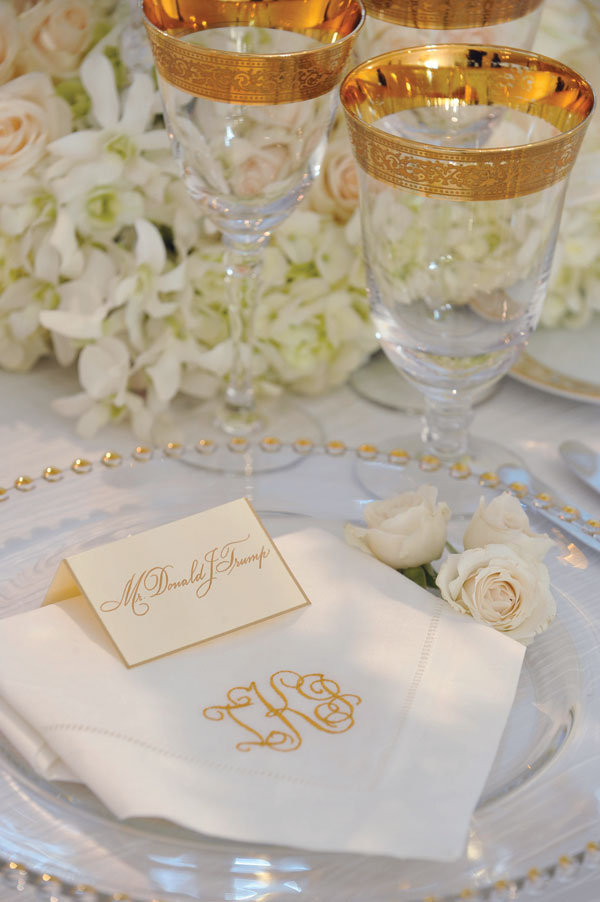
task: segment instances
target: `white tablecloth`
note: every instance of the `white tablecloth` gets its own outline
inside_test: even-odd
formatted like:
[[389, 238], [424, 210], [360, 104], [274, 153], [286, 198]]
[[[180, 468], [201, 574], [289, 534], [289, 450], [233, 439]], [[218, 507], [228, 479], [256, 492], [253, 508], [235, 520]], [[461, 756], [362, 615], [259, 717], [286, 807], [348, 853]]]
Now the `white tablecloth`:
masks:
[[[50, 407], [51, 399], [77, 392], [76, 376], [72, 371], [61, 371], [53, 364], [43, 363], [33, 373], [22, 375], [0, 373], [0, 486], [10, 485], [19, 474], [39, 475], [46, 465], [67, 466], [78, 455], [97, 456], [109, 448], [128, 453], [137, 443], [126, 425], [108, 427], [93, 439], [83, 440], [75, 432], [72, 422], [59, 417]], [[560, 462], [557, 445], [566, 438], [580, 439], [600, 452], [600, 407], [575, 403], [533, 390], [507, 378], [491, 398], [477, 409], [472, 431], [507, 445], [511, 444], [538, 477], [548, 483], [567, 500], [600, 518], [600, 496], [594, 496]], [[394, 438], [415, 428], [415, 418], [378, 407], [358, 398], [350, 388], [344, 388], [326, 397], [301, 402], [322, 424], [327, 439], [341, 439], [351, 445], [369, 441], [386, 448]], [[544, 902], [600, 902], [600, 875], [584, 871], [574, 882], [544, 895]], [[18, 895], [4, 886], [0, 877], [0, 902], [30, 902], [35, 896], [31, 888]], [[194, 441], [201, 436], [200, 423], [187, 422], [186, 439]]]

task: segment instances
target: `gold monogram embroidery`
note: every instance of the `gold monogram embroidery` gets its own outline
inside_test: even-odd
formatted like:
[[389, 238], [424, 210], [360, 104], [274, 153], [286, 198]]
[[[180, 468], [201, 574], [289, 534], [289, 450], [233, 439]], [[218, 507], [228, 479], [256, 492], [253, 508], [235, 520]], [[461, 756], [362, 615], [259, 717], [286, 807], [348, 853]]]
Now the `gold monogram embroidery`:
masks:
[[295, 672], [282, 670], [270, 676], [270, 687], [282, 702], [273, 705], [259, 690], [254, 680], [248, 686], [231, 688], [227, 693], [228, 705], [206, 707], [202, 713], [208, 720], [221, 721], [228, 717], [253, 736], [236, 744], [238, 751], [247, 752], [254, 747], [265, 747], [282, 752], [294, 751], [302, 745], [301, 722], [294, 723], [290, 718], [295, 717], [321, 731], [329, 733], [345, 733], [354, 726], [354, 709], [363, 701], [358, 695], [342, 694], [337, 682], [321, 674], [313, 673], [302, 676]]

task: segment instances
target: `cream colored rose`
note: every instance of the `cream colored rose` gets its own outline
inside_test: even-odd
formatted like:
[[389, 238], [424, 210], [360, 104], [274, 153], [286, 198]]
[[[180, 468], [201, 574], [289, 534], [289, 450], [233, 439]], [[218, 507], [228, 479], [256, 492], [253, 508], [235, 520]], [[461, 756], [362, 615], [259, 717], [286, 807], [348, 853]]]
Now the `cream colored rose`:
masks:
[[20, 58], [24, 67], [28, 70], [39, 70], [54, 76], [65, 77], [76, 73], [85, 51], [89, 48], [95, 19], [91, 0], [40, 0], [35, 5], [23, 12], [19, 18], [23, 48]]
[[506, 492], [491, 501], [486, 507], [484, 499], [480, 499], [479, 506], [465, 532], [463, 542], [465, 549], [475, 548], [490, 544], [504, 544], [514, 548], [521, 553], [542, 560], [554, 544], [547, 534], [536, 534], [531, 530], [528, 517], [516, 497]]
[[8, 81], [13, 77], [16, 67], [16, 61], [20, 43], [20, 37], [17, 19], [15, 13], [10, 4], [0, 4], [0, 85]]
[[331, 141], [327, 151], [320, 176], [312, 187], [310, 195], [310, 207], [319, 213], [332, 215], [339, 220], [344, 222], [348, 220], [357, 207], [359, 195], [358, 174], [348, 139], [343, 132]]
[[15, 179], [24, 175], [41, 159], [49, 143], [71, 131], [71, 113], [68, 104], [55, 94], [50, 78], [40, 73], [31, 73], [13, 80], [0, 88], [0, 177]]
[[236, 166], [231, 181], [232, 190], [237, 197], [250, 198], [263, 194], [270, 185], [284, 177], [287, 171], [288, 153], [285, 147], [277, 145], [255, 151]]
[[436, 582], [442, 596], [453, 608], [526, 644], [537, 634], [545, 630], [556, 614], [556, 605], [549, 589], [549, 576], [547, 567], [534, 558], [520, 555], [515, 549], [501, 544], [489, 544], [484, 547], [467, 550], [460, 554], [450, 554], [440, 569]]
[[447, 523], [450, 517], [450, 510], [446, 503], [437, 503], [437, 489], [429, 485], [422, 485], [414, 492], [407, 492], [383, 501], [378, 501], [367, 504], [364, 509], [364, 517], [368, 529], [346, 524], [345, 537], [347, 542], [371, 554], [383, 562], [397, 569], [414, 567], [439, 559], [445, 547]]

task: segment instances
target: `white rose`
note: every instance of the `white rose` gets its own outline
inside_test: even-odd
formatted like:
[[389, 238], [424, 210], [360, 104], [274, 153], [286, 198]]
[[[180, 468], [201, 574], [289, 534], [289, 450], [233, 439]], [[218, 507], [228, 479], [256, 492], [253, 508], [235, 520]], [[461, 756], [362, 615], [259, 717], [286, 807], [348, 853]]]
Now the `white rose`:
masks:
[[466, 529], [463, 540], [465, 549], [476, 548], [491, 544], [505, 544], [526, 555], [542, 560], [554, 544], [547, 534], [536, 534], [531, 530], [528, 518], [517, 498], [506, 492], [491, 501], [486, 508], [484, 498], [480, 499], [479, 506]]
[[91, 43], [94, 21], [92, 0], [41, 0], [19, 16], [24, 48], [22, 55], [24, 65], [29, 70], [41, 70], [54, 76], [63, 77], [75, 74], [83, 56]]
[[71, 113], [68, 104], [56, 95], [49, 77], [40, 73], [31, 73], [20, 77], [0, 87], [0, 177], [19, 178], [26, 174], [43, 156], [49, 143], [71, 131]]
[[549, 575], [546, 567], [535, 558], [522, 556], [514, 549], [502, 544], [489, 544], [484, 547], [467, 550], [460, 554], [449, 555], [440, 570], [436, 581], [443, 599], [459, 612], [471, 615], [475, 620], [507, 633], [513, 638], [528, 644], [535, 635], [546, 629], [556, 613], [555, 601], [549, 590]]
[[345, 537], [349, 544], [359, 547], [395, 569], [402, 569], [419, 566], [437, 559], [441, 556], [445, 546], [447, 523], [450, 517], [450, 509], [446, 503], [437, 503], [437, 489], [429, 485], [421, 485], [416, 492], [407, 492], [386, 500], [369, 503], [364, 507], [364, 518], [367, 524], [367, 530], [348, 523], [345, 528]]
[[322, 214], [331, 214], [341, 221], [345, 222], [349, 219], [357, 207], [359, 196], [358, 176], [356, 167], [349, 142], [344, 133], [342, 133], [330, 142], [322, 168], [321, 174], [313, 186], [309, 196], [311, 208]]
[[250, 198], [263, 194], [268, 187], [282, 178], [287, 167], [289, 156], [287, 149], [280, 145], [275, 145], [253, 152], [235, 167], [231, 180], [231, 186], [236, 197]]
[[20, 39], [17, 20], [15, 13], [10, 4], [0, 5], [0, 84], [7, 82], [14, 74], [16, 63], [16, 59], [20, 44]]

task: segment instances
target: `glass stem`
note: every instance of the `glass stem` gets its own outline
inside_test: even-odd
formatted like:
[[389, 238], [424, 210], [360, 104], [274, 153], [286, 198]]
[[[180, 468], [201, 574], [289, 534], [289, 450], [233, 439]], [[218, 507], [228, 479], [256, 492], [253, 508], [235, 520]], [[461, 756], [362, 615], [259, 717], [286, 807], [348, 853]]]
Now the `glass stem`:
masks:
[[226, 247], [225, 258], [229, 324], [232, 347], [232, 358], [228, 383], [225, 393], [225, 403], [220, 418], [222, 428], [233, 434], [248, 434], [260, 426], [262, 421], [256, 408], [252, 369], [252, 352], [254, 341], [254, 321], [260, 290], [265, 242], [242, 246], [224, 236]]
[[458, 398], [452, 394], [447, 397], [426, 397], [426, 403], [422, 436], [423, 441], [429, 450], [443, 460], [455, 460], [464, 456], [468, 453], [468, 447], [469, 429], [472, 418], [472, 401], [470, 396]]

